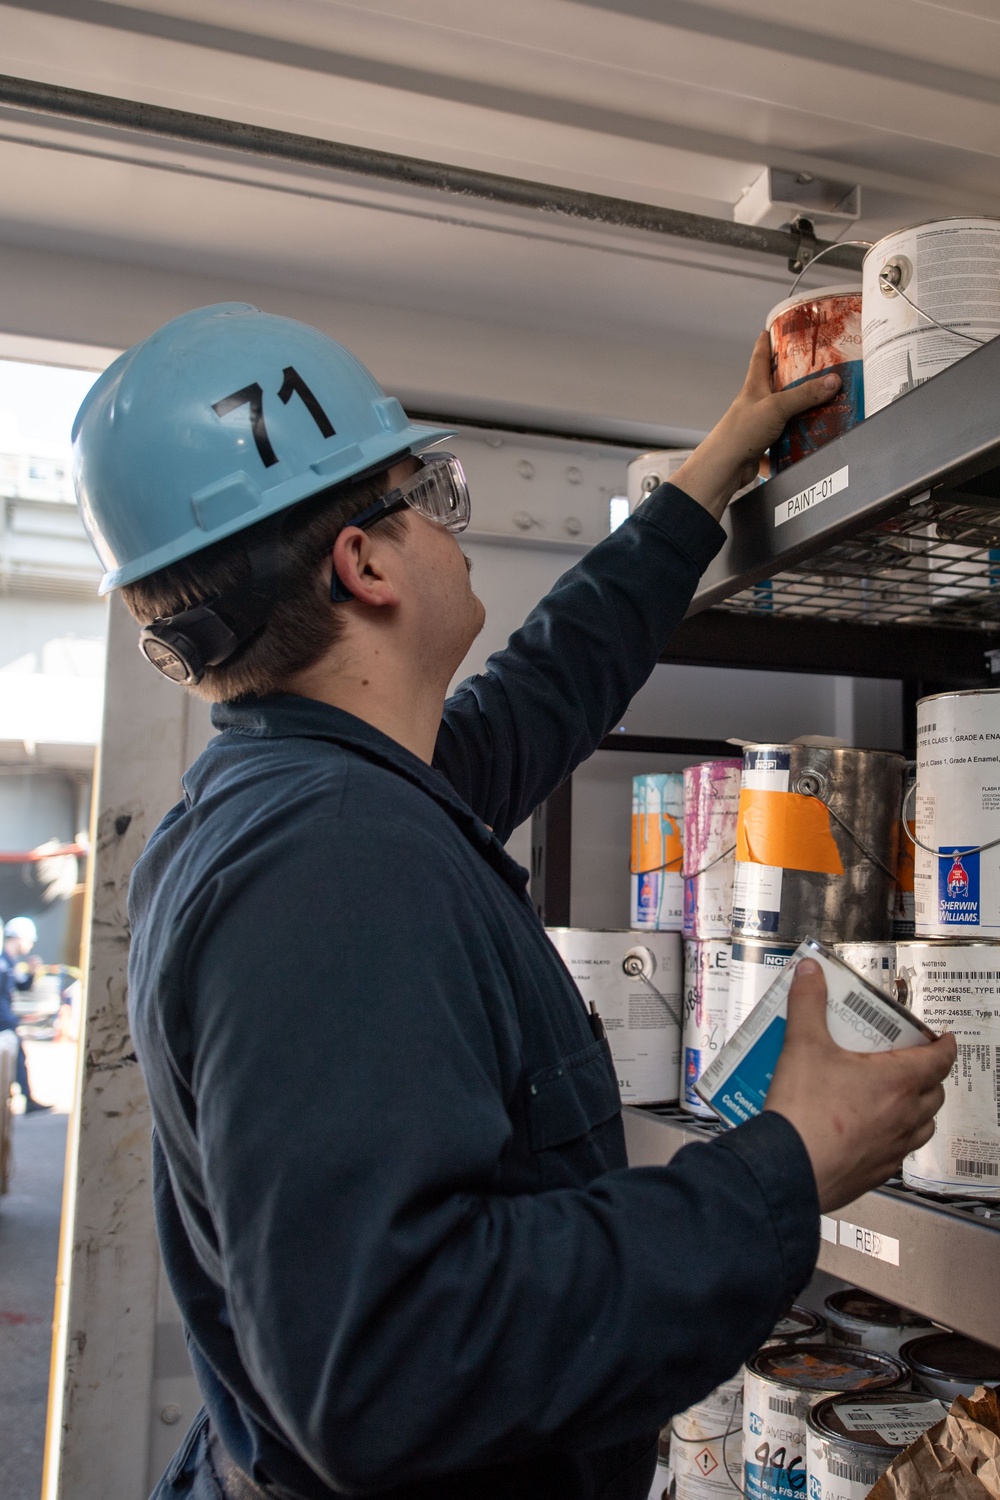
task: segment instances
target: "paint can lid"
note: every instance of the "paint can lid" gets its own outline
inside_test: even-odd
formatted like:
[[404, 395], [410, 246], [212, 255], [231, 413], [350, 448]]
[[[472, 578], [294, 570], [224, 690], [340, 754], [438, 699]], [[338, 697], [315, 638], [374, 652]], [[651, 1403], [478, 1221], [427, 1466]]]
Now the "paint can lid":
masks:
[[797, 1304], [793, 1304], [775, 1324], [770, 1337], [773, 1342], [788, 1343], [804, 1341], [822, 1337], [825, 1322], [818, 1314]]
[[788, 310], [794, 307], [813, 302], [818, 302], [827, 298], [845, 296], [856, 296], [859, 300], [859, 314], [862, 290], [859, 284], [836, 285], [803, 291], [781, 301], [772, 308], [765, 321], [765, 329], [769, 331], [774, 320]]
[[916, 1374], [966, 1382], [991, 1383], [1000, 1382], [1000, 1350], [958, 1334], [942, 1332], [911, 1339], [900, 1348], [900, 1356]]
[[902, 1364], [889, 1356], [852, 1348], [836, 1348], [820, 1343], [806, 1344], [786, 1343], [762, 1348], [746, 1363], [749, 1371], [764, 1378], [795, 1389], [828, 1393], [890, 1388], [902, 1384], [908, 1376]]
[[853, 1447], [878, 1452], [898, 1452], [947, 1415], [947, 1406], [942, 1402], [921, 1392], [895, 1391], [861, 1392], [858, 1396], [833, 1395], [812, 1405], [807, 1417], [807, 1428], [822, 1437], [844, 1440]]
[[856, 1320], [877, 1327], [928, 1327], [929, 1320], [869, 1292], [856, 1288], [847, 1288], [828, 1295], [824, 1304], [828, 1317], [836, 1323], [844, 1319]]

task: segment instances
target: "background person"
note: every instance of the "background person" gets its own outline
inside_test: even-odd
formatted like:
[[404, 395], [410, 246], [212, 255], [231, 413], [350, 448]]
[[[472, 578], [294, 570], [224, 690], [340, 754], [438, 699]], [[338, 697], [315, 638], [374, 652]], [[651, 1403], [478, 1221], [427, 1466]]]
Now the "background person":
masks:
[[[74, 426], [78, 499], [108, 574], [144, 627], [142, 648], [160, 670], [213, 700], [217, 736], [184, 778], [184, 799], [164, 819], [135, 868], [131, 895], [130, 1026], [151, 1095], [157, 1232], [206, 1405], [156, 1495], [315, 1500], [345, 1492], [413, 1500], [645, 1500], [659, 1426], [736, 1371], [813, 1272], [820, 1216], [890, 1176], [906, 1152], [930, 1136], [954, 1042], [881, 1057], [843, 1053], [827, 1033], [822, 975], [803, 963], [793, 982], [786, 1046], [763, 1116], [660, 1167], [628, 1170], [612, 1055], [538, 920], [504, 840], [606, 735], [650, 672], [724, 535], [716, 519], [790, 416], [831, 394], [835, 380], [771, 395], [767, 339], [758, 340], [744, 391], [681, 471], [563, 577], [486, 669], [445, 701], [448, 685], [484, 621], [455, 532], [469, 519], [461, 466], [431, 446], [448, 434], [413, 425], [346, 350], [304, 326], [232, 303], [179, 317], [117, 360], [92, 387]], [[287, 951], [297, 954], [294, 992], [288, 988]]]
[[24, 1047], [17, 1032], [18, 1018], [13, 1006], [13, 994], [31, 989], [39, 963], [38, 957], [31, 954], [37, 938], [37, 929], [31, 919], [26, 917], [16, 917], [3, 924], [3, 947], [0, 956], [0, 1031], [9, 1030], [18, 1038], [18, 1050], [16, 1064], [16, 1082], [25, 1101], [25, 1114], [50, 1112], [51, 1106], [40, 1103], [31, 1093]]

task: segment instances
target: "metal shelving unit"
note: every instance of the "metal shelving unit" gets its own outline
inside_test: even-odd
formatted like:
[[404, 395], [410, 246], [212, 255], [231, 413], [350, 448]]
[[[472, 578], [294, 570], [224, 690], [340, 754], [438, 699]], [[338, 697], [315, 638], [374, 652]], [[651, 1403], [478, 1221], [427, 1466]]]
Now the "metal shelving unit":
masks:
[[[953, 1200], [937, 1201], [909, 1191], [895, 1180], [822, 1220], [819, 1268], [980, 1340], [1000, 1347], [1000, 1304], [995, 1291], [1000, 1261], [1000, 1205]], [[663, 1165], [686, 1144], [713, 1139], [724, 1127], [700, 1121], [675, 1109], [630, 1107], [624, 1110], [626, 1138], [631, 1166]]]
[[[733, 503], [726, 517], [727, 542], [704, 576], [687, 617], [661, 659], [674, 662], [901, 678], [910, 744], [915, 730], [914, 699], [927, 692], [1000, 683], [1000, 583], [1000, 345], [997, 338], [835, 441]], [[924, 1198], [895, 1180], [822, 1221], [820, 1269], [1000, 1347], [1000, 1305], [994, 1291], [1000, 1271], [1000, 1204]], [[631, 1164], [663, 1164], [688, 1142], [711, 1139], [723, 1127], [701, 1123], [675, 1109], [628, 1108], [624, 1115]]]

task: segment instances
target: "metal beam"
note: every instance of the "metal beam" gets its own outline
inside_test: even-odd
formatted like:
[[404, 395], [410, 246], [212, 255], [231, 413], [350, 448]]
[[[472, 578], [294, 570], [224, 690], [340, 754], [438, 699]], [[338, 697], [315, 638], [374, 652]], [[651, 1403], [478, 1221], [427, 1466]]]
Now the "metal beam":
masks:
[[[688, 240], [777, 257], [790, 262], [802, 252], [802, 238], [797, 234], [751, 226], [659, 206], [387, 152], [242, 122], [0, 74], [0, 106], [18, 110], [258, 157], [276, 159], [421, 189], [604, 224], [623, 229]], [[817, 240], [812, 253], [824, 250], [827, 265], [859, 271], [863, 252], [856, 248]]]
[[925, 681], [936, 684], [934, 691], [992, 684], [984, 653], [997, 642], [991, 633], [913, 625], [887, 625], [757, 614], [750, 610], [713, 609], [688, 617], [678, 627], [660, 658], [663, 663], [831, 674], [842, 676]]

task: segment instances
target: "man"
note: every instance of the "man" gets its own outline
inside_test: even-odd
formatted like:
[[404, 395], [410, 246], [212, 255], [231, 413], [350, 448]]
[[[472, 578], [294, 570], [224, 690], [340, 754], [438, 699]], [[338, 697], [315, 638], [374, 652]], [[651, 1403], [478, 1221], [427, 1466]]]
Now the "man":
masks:
[[[786, 1045], [763, 1117], [658, 1169], [628, 1170], [611, 1055], [537, 920], [503, 840], [601, 740], [647, 676], [723, 536], [716, 518], [790, 415], [831, 395], [830, 382], [771, 395], [766, 340], [758, 341], [746, 386], [720, 424], [669, 484], [568, 573], [488, 667], [445, 703], [446, 686], [484, 622], [455, 533], [468, 519], [468, 495], [458, 463], [431, 446], [448, 434], [412, 424], [346, 351], [311, 329], [232, 304], [185, 314], [121, 357], [93, 387], [75, 423], [78, 496], [95, 545], [143, 630], [142, 648], [160, 670], [212, 699], [219, 734], [185, 778], [185, 794], [151, 839], [133, 877], [129, 1012], [153, 1107], [156, 1214], [164, 1262], [184, 1317], [205, 1407], [156, 1494], [316, 1500], [343, 1492], [425, 1499], [638, 1500], [649, 1490], [657, 1427], [736, 1370], [813, 1271], [819, 1215], [888, 1177], [911, 1146], [928, 1138], [954, 1052], [950, 1038], [911, 1053], [860, 1058], [831, 1044], [820, 974], [799, 968]], [[287, 950], [298, 955], [294, 997], [287, 988]]]
[[24, 1114], [45, 1113], [51, 1111], [51, 1106], [40, 1103], [31, 1093], [24, 1048], [17, 1033], [18, 1018], [13, 1006], [14, 991], [23, 992], [31, 989], [39, 962], [37, 956], [28, 959], [37, 939], [37, 930], [33, 921], [26, 917], [14, 917], [4, 926], [0, 924], [3, 937], [3, 947], [0, 956], [0, 1031], [8, 1030], [18, 1037], [18, 1048], [16, 1066], [16, 1081], [25, 1102]]

